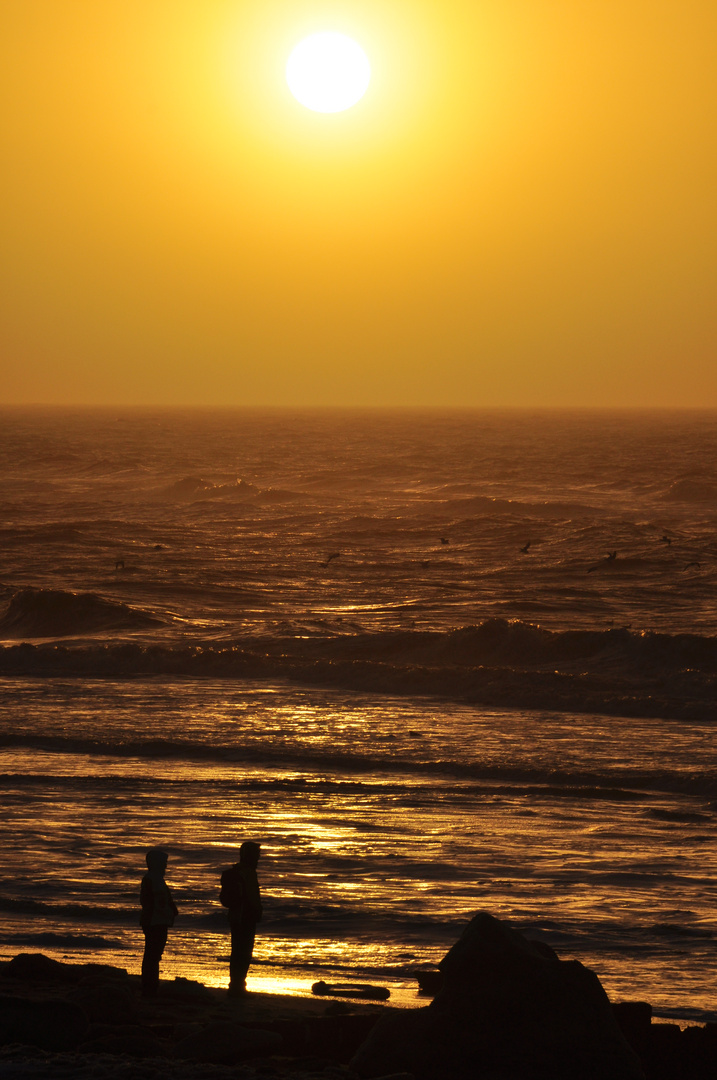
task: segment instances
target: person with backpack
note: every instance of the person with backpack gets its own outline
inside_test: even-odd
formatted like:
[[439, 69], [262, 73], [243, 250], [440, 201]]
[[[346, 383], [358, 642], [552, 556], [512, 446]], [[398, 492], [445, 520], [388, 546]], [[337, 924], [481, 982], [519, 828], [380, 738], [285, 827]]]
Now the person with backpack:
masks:
[[148, 869], [141, 882], [140, 899], [141, 908], [140, 923], [144, 933], [145, 945], [141, 971], [142, 997], [153, 997], [157, 995], [159, 984], [159, 966], [167, 940], [168, 928], [172, 926], [178, 911], [164, 878], [168, 860], [168, 854], [160, 848], [150, 848], [146, 854], [146, 862]]
[[262, 908], [259, 885], [256, 871], [260, 855], [260, 844], [246, 840], [239, 849], [239, 862], [223, 872], [221, 878], [220, 903], [228, 909], [231, 937], [230, 975], [229, 996], [240, 996], [246, 992], [246, 977], [252, 958], [257, 924], [262, 919]]

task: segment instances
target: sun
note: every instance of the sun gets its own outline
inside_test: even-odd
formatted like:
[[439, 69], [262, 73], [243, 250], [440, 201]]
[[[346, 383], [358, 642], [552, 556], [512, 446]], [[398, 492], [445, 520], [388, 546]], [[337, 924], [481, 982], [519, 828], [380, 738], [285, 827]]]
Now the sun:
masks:
[[289, 57], [286, 67], [286, 80], [293, 95], [302, 105], [316, 112], [331, 113], [343, 111], [354, 105], [364, 96], [371, 78], [371, 68], [368, 58], [360, 46], [352, 39], [338, 32], [319, 32], [306, 38], [296, 45]]

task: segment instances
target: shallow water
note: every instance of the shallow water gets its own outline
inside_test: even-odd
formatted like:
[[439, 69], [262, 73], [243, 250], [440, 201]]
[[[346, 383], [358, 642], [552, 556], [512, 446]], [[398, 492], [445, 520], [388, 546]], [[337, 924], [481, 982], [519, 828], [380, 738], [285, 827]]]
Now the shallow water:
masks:
[[267, 916], [257, 948], [257, 976], [308, 983], [319, 977], [384, 981], [404, 1001], [413, 997], [415, 972], [435, 964], [474, 911], [486, 909], [595, 968], [611, 995], [645, 999], [666, 1010], [713, 1008], [708, 988], [717, 984], [717, 941], [713, 935], [717, 867], [713, 840], [717, 754], [712, 729], [667, 722], [524, 712], [489, 712], [427, 700], [400, 700], [286, 687], [156, 679], [123, 681], [2, 681], [3, 801], [10, 843], [5, 847], [0, 884], [1, 931], [6, 954], [34, 944], [63, 955], [87, 955], [66, 934], [101, 936], [90, 950], [135, 970], [138, 964], [137, 889], [146, 847], [161, 842], [171, 851], [170, 879], [182, 915], [171, 935], [165, 967], [219, 986], [226, 980], [226, 926], [218, 900], [218, 878], [245, 836], [260, 838]]
[[146, 847], [161, 842], [172, 852], [168, 877], [181, 910], [163, 968], [221, 986], [227, 978], [225, 915], [218, 902], [218, 876], [245, 837], [260, 838], [267, 915], [257, 946], [254, 986], [306, 989], [316, 978], [380, 981], [403, 1004], [416, 1004], [414, 974], [436, 964], [475, 910], [486, 909], [594, 968], [612, 997], [648, 999], [665, 1015], [717, 1017], [716, 863], [717, 753], [714, 736], [717, 428], [712, 414], [236, 414], [7, 412], [0, 430], [3, 557], [0, 580], [10, 612], [0, 624], [0, 799], [8, 838], [0, 858], [0, 951], [97, 958], [139, 970], [138, 886]]

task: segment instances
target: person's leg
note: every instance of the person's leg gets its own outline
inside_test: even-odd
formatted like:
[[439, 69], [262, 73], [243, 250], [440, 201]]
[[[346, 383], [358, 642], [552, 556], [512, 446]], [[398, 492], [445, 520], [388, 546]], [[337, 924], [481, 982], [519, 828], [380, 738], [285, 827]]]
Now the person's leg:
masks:
[[145, 939], [145, 947], [142, 965], [142, 996], [156, 996], [159, 984], [159, 965], [167, 940], [167, 927], [161, 926], [151, 926], [144, 929]]
[[255, 924], [244, 922], [236, 921], [231, 924], [230, 988], [230, 993], [242, 993], [245, 989], [246, 977], [252, 959], [255, 936]]

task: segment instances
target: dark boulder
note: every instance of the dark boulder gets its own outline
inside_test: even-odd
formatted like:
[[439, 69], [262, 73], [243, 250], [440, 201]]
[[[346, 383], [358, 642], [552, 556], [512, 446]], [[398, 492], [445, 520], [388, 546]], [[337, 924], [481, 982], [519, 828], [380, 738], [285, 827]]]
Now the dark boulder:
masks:
[[177, 975], [172, 981], [161, 981], [159, 993], [162, 998], [178, 1001], [201, 1003], [201, 1002], [210, 1003], [214, 1000], [212, 992], [209, 988], [200, 982]]
[[619, 1029], [606, 996], [596, 975], [577, 961], [561, 961], [548, 946], [528, 941], [504, 922], [482, 912], [473, 919], [439, 966], [445, 983], [433, 1002], [424, 1009], [384, 1014], [350, 1064], [364, 1078], [409, 1071], [419, 1080], [643, 1080], [641, 1064]]
[[65, 1001], [35, 1001], [12, 997], [1, 997], [0, 1002], [0, 1045], [19, 1043], [49, 1051], [62, 1051], [72, 1049], [84, 1038], [89, 1026], [88, 1018], [79, 1005]]
[[197, 1032], [189, 1035], [176, 1044], [174, 1053], [177, 1057], [197, 1062], [230, 1065], [253, 1056], [274, 1054], [278, 1052], [282, 1045], [282, 1037], [275, 1032], [256, 1029], [245, 1028], [231, 1022], [219, 1021], [208, 1025]]
[[66, 966], [61, 963], [42, 954], [20, 953], [13, 958], [5, 965], [4, 972], [5, 976], [28, 982], [65, 982], [72, 981], [73, 976]]
[[156, 1038], [138, 1026], [132, 1025], [119, 1025], [112, 1030], [97, 1034], [91, 1031], [90, 1036], [78, 1049], [84, 1054], [100, 1054], [123, 1055], [141, 1058], [158, 1058], [168, 1056], [167, 1043]]
[[137, 1006], [131, 990], [117, 982], [98, 983], [88, 981], [81, 984], [68, 995], [69, 999], [80, 1005], [93, 1023], [124, 1024], [133, 1020], [137, 1012]]

